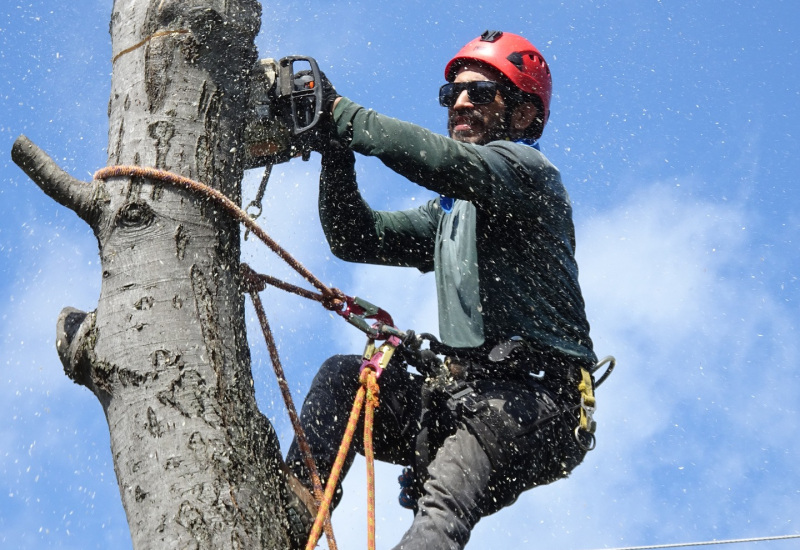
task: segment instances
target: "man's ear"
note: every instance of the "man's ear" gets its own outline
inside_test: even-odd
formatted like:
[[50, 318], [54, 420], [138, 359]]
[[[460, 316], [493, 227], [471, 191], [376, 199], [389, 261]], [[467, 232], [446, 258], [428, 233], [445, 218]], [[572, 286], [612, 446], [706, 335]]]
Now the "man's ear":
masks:
[[524, 134], [526, 129], [530, 126], [541, 126], [543, 121], [539, 118], [539, 111], [533, 103], [522, 103], [515, 108], [511, 117], [511, 127], [513, 132], [519, 134]]

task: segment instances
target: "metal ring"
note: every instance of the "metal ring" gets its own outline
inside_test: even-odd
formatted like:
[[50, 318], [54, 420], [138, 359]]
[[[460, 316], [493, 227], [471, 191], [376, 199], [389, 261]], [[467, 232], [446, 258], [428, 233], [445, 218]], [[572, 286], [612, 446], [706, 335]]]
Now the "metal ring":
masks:
[[609, 365], [605, 371], [599, 379], [595, 383], [595, 388], [598, 388], [608, 377], [614, 369], [616, 365], [616, 361], [615, 357], [611, 356], [607, 356], [600, 361], [591, 369], [591, 373], [593, 374], [599, 370], [603, 366], [607, 364]]
[[575, 438], [578, 444], [584, 451], [588, 452], [593, 450], [596, 446], [596, 436], [592, 433], [586, 430], [585, 432], [591, 440], [589, 445], [584, 444], [581, 438], [581, 427], [577, 426], [574, 431]]
[[[257, 203], [253, 200], [246, 208], [246, 213], [254, 220], [261, 216], [262, 210], [262, 205]], [[250, 212], [251, 207], [258, 209], [254, 214]]]

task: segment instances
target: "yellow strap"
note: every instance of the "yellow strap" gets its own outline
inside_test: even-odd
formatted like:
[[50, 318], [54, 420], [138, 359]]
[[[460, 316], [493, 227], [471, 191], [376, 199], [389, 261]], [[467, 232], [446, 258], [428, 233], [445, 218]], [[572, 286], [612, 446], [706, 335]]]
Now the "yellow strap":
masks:
[[581, 381], [578, 386], [581, 396], [580, 421], [580, 428], [587, 432], [594, 433], [596, 425], [591, 416], [596, 406], [596, 401], [593, 389], [591, 374], [587, 369], [581, 368]]

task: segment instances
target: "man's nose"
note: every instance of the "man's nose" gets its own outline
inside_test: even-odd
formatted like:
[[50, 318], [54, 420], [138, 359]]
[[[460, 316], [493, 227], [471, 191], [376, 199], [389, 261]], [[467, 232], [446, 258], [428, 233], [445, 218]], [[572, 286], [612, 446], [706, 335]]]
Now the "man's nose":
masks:
[[474, 106], [472, 102], [470, 101], [468, 92], [466, 89], [461, 91], [461, 92], [457, 97], [456, 101], [453, 108], [456, 109], [473, 108]]

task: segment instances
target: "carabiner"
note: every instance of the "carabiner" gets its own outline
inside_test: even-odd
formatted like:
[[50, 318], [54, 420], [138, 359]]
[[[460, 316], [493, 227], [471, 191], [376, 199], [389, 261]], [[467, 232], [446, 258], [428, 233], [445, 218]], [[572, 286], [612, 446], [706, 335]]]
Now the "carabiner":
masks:
[[[361, 298], [346, 296], [345, 308], [337, 312], [341, 316], [354, 326], [372, 338], [377, 339], [385, 338], [389, 335], [402, 336], [402, 331], [398, 331], [395, 327], [391, 316], [383, 309]], [[371, 324], [366, 319], [371, 319], [377, 321], [377, 323]]]
[[597, 371], [605, 365], [608, 364], [607, 368], [595, 383], [595, 388], [598, 388], [608, 377], [614, 369], [616, 365], [616, 360], [614, 356], [606, 356], [601, 360], [591, 369], [591, 373], [594, 375]]
[[379, 378], [391, 359], [397, 347], [401, 345], [402, 341], [396, 336], [388, 336], [383, 344], [376, 348], [374, 339], [369, 337], [364, 353], [359, 373], [363, 372], [364, 368], [371, 368], [376, 374], [376, 378]]

